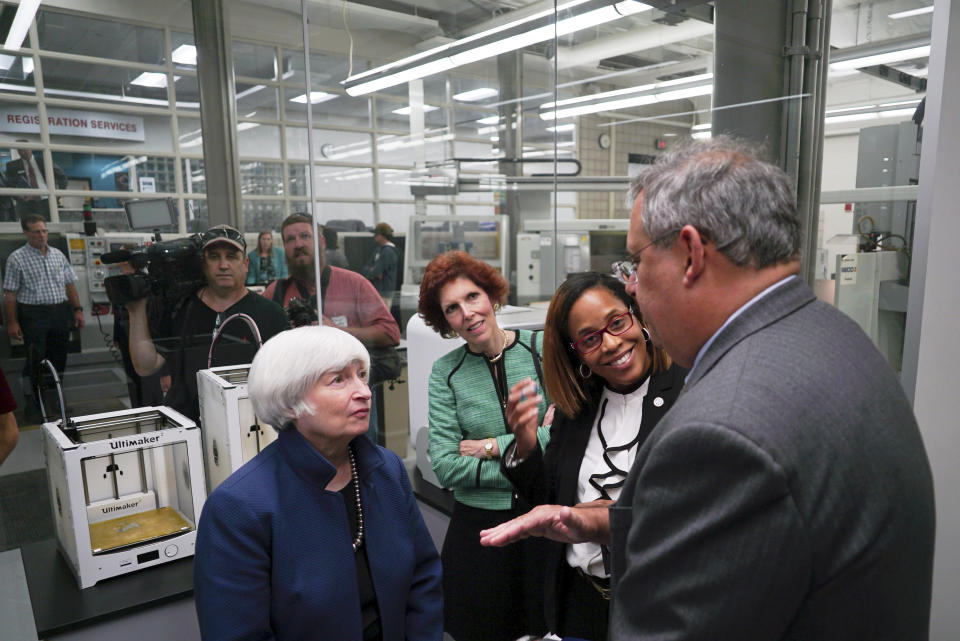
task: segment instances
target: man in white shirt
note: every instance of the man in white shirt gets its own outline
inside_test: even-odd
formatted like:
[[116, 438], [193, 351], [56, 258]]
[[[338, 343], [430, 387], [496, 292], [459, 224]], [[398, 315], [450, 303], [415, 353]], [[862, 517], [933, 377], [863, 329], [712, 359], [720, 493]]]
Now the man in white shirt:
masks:
[[30, 214], [21, 219], [21, 226], [28, 243], [11, 253], [7, 260], [3, 284], [5, 317], [8, 335], [13, 339], [22, 340], [28, 350], [24, 374], [29, 375], [35, 392], [39, 374], [39, 366], [42, 360], [49, 359], [61, 376], [65, 368], [70, 331], [74, 328], [82, 329], [84, 325], [83, 309], [80, 303], [76, 285], [78, 279], [65, 255], [47, 243], [48, 234], [45, 220], [38, 214]]

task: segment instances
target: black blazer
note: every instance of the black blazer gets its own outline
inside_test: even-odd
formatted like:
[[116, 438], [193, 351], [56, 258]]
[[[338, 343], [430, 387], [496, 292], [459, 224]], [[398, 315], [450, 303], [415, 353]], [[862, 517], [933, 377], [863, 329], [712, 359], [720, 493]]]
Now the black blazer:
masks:
[[[25, 164], [22, 159], [16, 159], [11, 161], [6, 164], [4, 172], [4, 179], [7, 187], [16, 188], [31, 188]], [[60, 167], [54, 164], [54, 180], [56, 189], [65, 189], [69, 179]], [[36, 161], [42, 178], [46, 181], [45, 165], [42, 156], [37, 156]]]
[[[557, 410], [550, 431], [550, 440], [544, 452], [539, 446], [522, 462], [513, 468], [506, 468], [505, 458], [501, 458], [501, 468], [521, 496], [533, 506], [543, 504], [573, 505], [577, 503], [577, 490], [580, 467], [599, 406], [595, 403], [582, 409], [578, 416], [570, 419]], [[674, 365], [667, 370], [651, 376], [647, 394], [644, 398], [638, 449], [664, 414], [670, 409], [682, 389], [687, 369]], [[566, 588], [564, 577], [565, 544], [550, 541], [545, 580], [545, 612], [547, 623], [552, 631], [559, 633], [556, 607]], [[665, 401], [659, 406], [654, 402], [657, 397]]]

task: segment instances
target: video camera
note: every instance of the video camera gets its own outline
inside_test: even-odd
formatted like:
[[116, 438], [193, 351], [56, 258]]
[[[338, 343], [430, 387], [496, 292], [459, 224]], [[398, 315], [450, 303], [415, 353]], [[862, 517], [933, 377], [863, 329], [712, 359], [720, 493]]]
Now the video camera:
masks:
[[203, 238], [202, 234], [194, 234], [189, 237], [143, 245], [127, 250], [119, 250], [102, 254], [102, 263], [109, 264], [127, 261], [135, 269], [135, 273], [107, 277], [104, 282], [108, 298], [112, 304], [121, 306], [128, 302], [154, 295], [161, 296], [170, 304], [189, 296], [205, 284], [203, 256], [202, 250]]

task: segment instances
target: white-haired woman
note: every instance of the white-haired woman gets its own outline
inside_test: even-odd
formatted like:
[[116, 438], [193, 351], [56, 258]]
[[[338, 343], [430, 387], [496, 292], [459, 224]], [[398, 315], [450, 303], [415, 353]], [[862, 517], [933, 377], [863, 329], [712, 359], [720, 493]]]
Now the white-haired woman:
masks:
[[413, 496], [404, 465], [395, 454], [371, 443], [363, 434], [368, 430], [370, 393], [367, 383], [369, 356], [360, 341], [336, 328], [309, 326], [283, 332], [266, 342], [256, 355], [248, 379], [249, 393], [258, 417], [280, 428], [278, 439], [214, 490], [206, 501], [199, 526], [195, 562], [195, 601], [204, 641], [226, 639], [439, 640], [442, 636], [441, 568], [439, 558]]

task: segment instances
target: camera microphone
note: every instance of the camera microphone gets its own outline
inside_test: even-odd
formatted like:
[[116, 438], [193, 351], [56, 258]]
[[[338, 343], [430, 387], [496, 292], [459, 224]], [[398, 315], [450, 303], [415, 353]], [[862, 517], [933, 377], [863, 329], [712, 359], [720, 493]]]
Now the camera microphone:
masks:
[[99, 259], [105, 264], [110, 264], [128, 261], [131, 256], [131, 252], [129, 250], [121, 249], [102, 254]]

